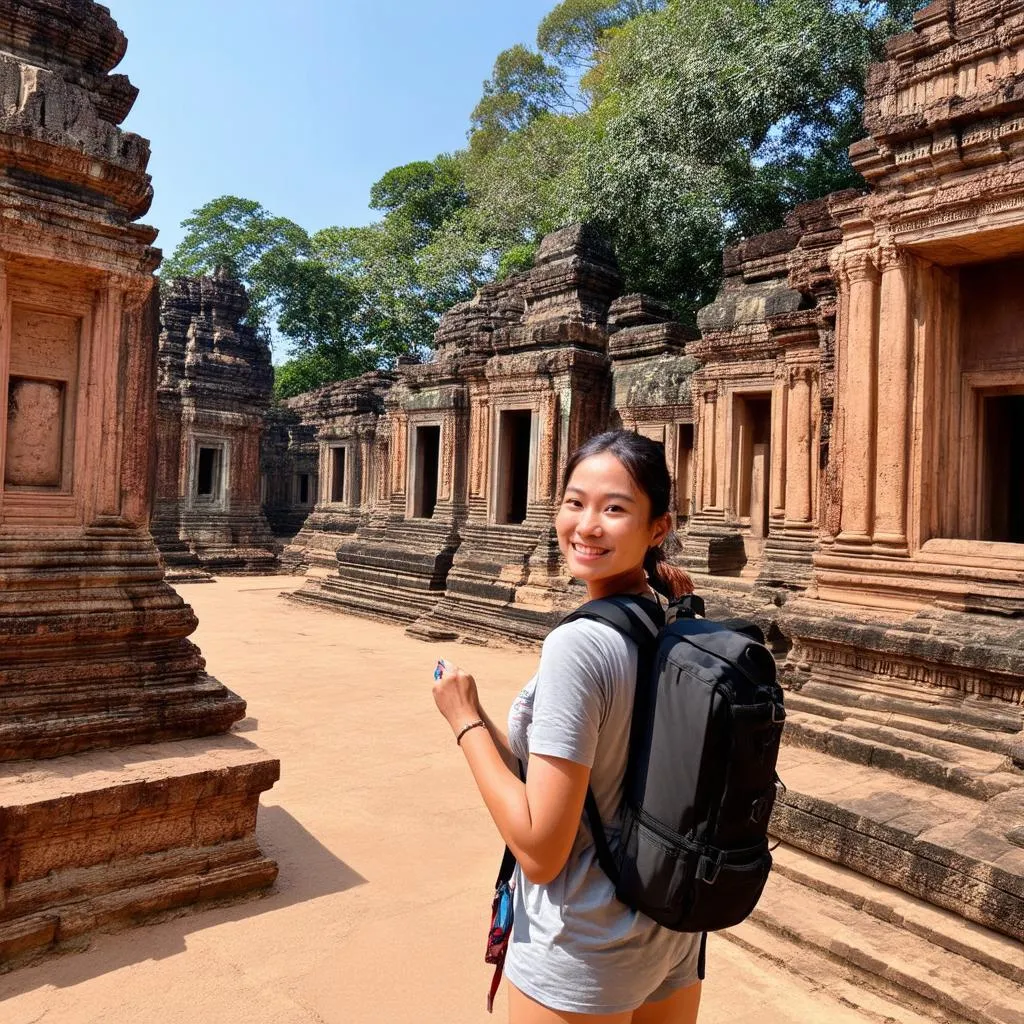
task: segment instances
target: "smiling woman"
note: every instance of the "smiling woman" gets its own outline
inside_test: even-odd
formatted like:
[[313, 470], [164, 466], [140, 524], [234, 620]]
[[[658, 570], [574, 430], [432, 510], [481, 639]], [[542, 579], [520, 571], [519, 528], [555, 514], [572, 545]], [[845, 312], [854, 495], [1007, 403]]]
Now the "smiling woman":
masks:
[[[617, 849], [622, 826], [621, 807], [638, 663], [637, 645], [607, 624], [590, 619], [576, 619], [556, 627], [544, 642], [538, 670], [511, 706], [507, 735], [481, 709], [473, 676], [444, 662], [433, 694], [467, 759], [485, 803], [517, 863], [512, 882], [513, 918], [505, 960], [511, 1024], [535, 1024], [566, 1020], [626, 1024], [688, 1024], [696, 1020], [703, 969], [702, 936], [671, 931], [615, 899], [615, 886], [600, 866], [591, 832], [581, 819], [589, 786], [613, 851]], [[688, 575], [668, 564], [660, 546], [672, 526], [668, 509], [672, 485], [660, 445], [629, 431], [614, 431], [593, 437], [568, 460], [555, 530], [570, 573], [585, 584], [590, 599], [637, 594], [652, 622], [661, 625], [665, 616], [655, 594], [675, 598], [693, 590]], [[528, 766], [524, 783], [515, 771], [516, 760]]]

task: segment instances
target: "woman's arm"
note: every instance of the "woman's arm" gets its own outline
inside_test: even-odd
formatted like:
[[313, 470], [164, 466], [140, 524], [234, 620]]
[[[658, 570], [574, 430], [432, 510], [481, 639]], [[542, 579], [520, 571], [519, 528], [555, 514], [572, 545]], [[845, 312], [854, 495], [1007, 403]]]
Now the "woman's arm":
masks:
[[544, 884], [554, 879], [565, 865], [578, 831], [590, 776], [590, 768], [565, 759], [534, 755], [529, 758], [526, 784], [520, 782], [502, 761], [492, 738], [481, 728], [464, 734], [461, 745], [488, 810], [506, 843], [515, 855], [525, 876], [534, 884]]
[[512, 751], [505, 731], [498, 726], [481, 706], [479, 710], [479, 716], [484, 722], [505, 765], [518, 777], [519, 771], [519, 763]]
[[489, 812], [504, 840], [515, 855], [525, 875], [531, 882], [542, 884], [551, 881], [564, 867], [579, 827], [590, 774], [588, 767], [560, 757], [530, 756], [526, 784], [517, 778], [515, 763], [503, 734], [497, 730], [511, 763], [505, 758], [491, 731], [492, 725], [480, 707], [473, 676], [445, 664], [443, 676], [434, 685], [435, 701], [456, 736], [465, 725], [482, 718], [488, 727], [471, 729], [464, 733], [460, 743]]

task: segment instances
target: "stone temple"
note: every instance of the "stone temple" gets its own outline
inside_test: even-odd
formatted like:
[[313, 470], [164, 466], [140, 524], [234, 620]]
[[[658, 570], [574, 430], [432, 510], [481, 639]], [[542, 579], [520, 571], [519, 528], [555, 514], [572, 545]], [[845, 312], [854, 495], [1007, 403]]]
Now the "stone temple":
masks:
[[260, 504], [260, 446], [271, 398], [273, 375], [269, 345], [242, 322], [249, 305], [244, 287], [222, 272], [212, 277], [169, 281], [162, 300], [158, 366], [157, 486], [152, 529], [171, 580], [210, 579], [209, 571], [243, 573], [274, 571], [278, 549]]
[[547, 236], [530, 271], [486, 288], [442, 317], [433, 357], [291, 399], [271, 419], [262, 461], [269, 512], [287, 540], [281, 563], [306, 577], [294, 600], [397, 622], [422, 638], [535, 643], [584, 593], [564, 572], [552, 528], [562, 466], [579, 442], [610, 425], [632, 428], [662, 443], [675, 479], [673, 556], [692, 573], [712, 615], [741, 614], [761, 622], [777, 656], [790, 707], [781, 770], [789, 791], [776, 806], [774, 829], [786, 842], [1018, 941], [1024, 938], [1024, 299], [1024, 14], [1019, 0], [938, 0], [925, 6], [868, 76], [864, 139], [850, 153], [867, 186], [797, 207], [781, 229], [726, 251], [721, 292], [699, 315], [699, 332], [685, 331], [655, 300], [623, 292], [614, 254], [591, 228], [576, 225]]
[[151, 205], [147, 140], [119, 129], [138, 93], [125, 76], [108, 74], [125, 53], [126, 40], [106, 9], [87, 0], [0, 0], [0, 200], [3, 212], [0, 276], [0, 759], [0, 961], [74, 942], [90, 931], [204, 900], [228, 897], [271, 885], [278, 867], [259, 852], [254, 831], [259, 795], [278, 778], [278, 762], [242, 738], [223, 734], [245, 713], [245, 702], [207, 674], [199, 650], [187, 639], [197, 625], [195, 615], [166, 582], [149, 528], [157, 405], [155, 231], [136, 222]]

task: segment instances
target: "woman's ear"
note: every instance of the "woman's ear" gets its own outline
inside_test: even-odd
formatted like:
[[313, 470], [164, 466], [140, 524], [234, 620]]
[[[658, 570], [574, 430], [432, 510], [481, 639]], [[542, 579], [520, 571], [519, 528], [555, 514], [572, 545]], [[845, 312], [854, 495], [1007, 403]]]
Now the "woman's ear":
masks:
[[670, 513], [667, 513], [662, 516], [657, 518], [652, 525], [651, 547], [658, 547], [666, 538], [671, 530], [672, 521]]

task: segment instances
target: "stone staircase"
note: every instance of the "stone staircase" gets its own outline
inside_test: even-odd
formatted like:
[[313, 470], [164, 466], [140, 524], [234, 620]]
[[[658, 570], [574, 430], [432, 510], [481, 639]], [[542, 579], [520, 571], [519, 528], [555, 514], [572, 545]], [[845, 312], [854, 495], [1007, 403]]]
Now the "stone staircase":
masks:
[[788, 715], [778, 770], [788, 790], [774, 811], [773, 830], [788, 843], [1020, 941], [1024, 938], [1024, 713], [1003, 703], [939, 694], [929, 699], [880, 688], [871, 692], [835, 684], [810, 683], [786, 696]]
[[443, 597], [448, 573], [460, 538], [451, 523], [426, 520], [412, 520], [407, 522], [389, 523], [387, 531], [370, 531], [347, 537], [338, 544], [336, 556], [337, 573], [320, 576], [310, 576], [299, 590], [285, 595], [287, 599], [320, 607], [330, 607], [355, 615], [409, 624], [425, 614]]
[[869, 1019], [904, 1024], [1022, 1024], [1024, 1020], [1024, 946], [1018, 941], [966, 921], [959, 916], [856, 872], [783, 844], [774, 853], [775, 865], [759, 905], [747, 921], [723, 934], [727, 939], [803, 977], [841, 1001], [862, 1011]]
[[449, 573], [443, 598], [407, 630], [410, 635], [427, 640], [456, 639], [470, 643], [539, 643], [550, 629], [557, 617], [548, 612], [518, 607], [515, 603], [517, 589], [526, 581], [530, 559], [547, 530], [530, 525], [502, 525], [467, 523], [460, 530], [463, 540]]

